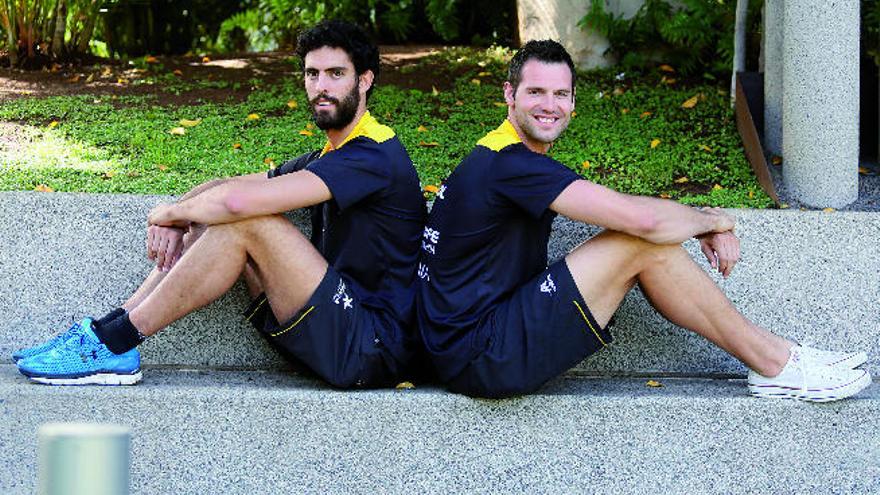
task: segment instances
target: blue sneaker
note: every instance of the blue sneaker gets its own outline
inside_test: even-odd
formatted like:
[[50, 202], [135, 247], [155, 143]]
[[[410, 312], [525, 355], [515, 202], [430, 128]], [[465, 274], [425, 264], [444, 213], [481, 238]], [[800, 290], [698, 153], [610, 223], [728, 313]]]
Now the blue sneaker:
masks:
[[[23, 359], [31, 357], [45, 352], [63, 344], [70, 339], [79, 338], [82, 333], [82, 326], [80, 322], [76, 322], [66, 331], [56, 336], [44, 343], [36, 346], [15, 351], [12, 355], [13, 361], [17, 363]], [[86, 318], [88, 320], [91, 325], [91, 319]]]
[[91, 320], [87, 318], [79, 324], [82, 329], [78, 338], [73, 338], [54, 348], [40, 354], [23, 359], [18, 362], [19, 371], [33, 381], [40, 383], [54, 385], [134, 385], [142, 379], [140, 368], [140, 353], [136, 348], [120, 355], [114, 354], [97, 338], [92, 329]]

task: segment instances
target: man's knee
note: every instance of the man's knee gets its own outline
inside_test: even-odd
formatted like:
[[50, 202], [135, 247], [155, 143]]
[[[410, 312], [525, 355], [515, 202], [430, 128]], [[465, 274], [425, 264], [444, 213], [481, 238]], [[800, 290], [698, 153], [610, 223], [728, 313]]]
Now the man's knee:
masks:
[[600, 238], [605, 242], [613, 243], [614, 251], [624, 252], [629, 253], [630, 258], [634, 260], [640, 260], [654, 265], [665, 263], [684, 249], [680, 244], [657, 244], [623, 232], [607, 230], [598, 235], [596, 239]]

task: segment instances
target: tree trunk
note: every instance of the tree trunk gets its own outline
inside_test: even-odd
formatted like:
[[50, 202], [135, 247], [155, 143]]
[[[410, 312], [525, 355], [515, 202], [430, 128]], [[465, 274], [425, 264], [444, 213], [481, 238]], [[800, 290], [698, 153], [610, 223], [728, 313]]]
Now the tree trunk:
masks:
[[52, 40], [52, 53], [57, 59], [64, 55], [65, 50], [64, 43], [64, 36], [66, 29], [67, 8], [65, 0], [59, 0], [57, 6], [55, 14], [56, 18], [54, 28], [54, 32]]
[[78, 53], [85, 53], [88, 49], [94, 30], [98, 13], [98, 5], [96, 1], [92, 0], [89, 6], [85, 8], [82, 15], [86, 16], [85, 24], [80, 37], [76, 48]]
[[0, 0], [0, 22], [6, 34], [6, 41], [9, 51], [10, 66], [14, 67], [17, 66], [19, 61], [18, 56], [18, 44], [16, 34], [18, 30], [16, 23], [15, 6], [14, 2], [6, 0]]
[[736, 83], [737, 73], [745, 69], [745, 56], [746, 52], [745, 41], [745, 28], [747, 20], [748, 8], [748, 0], [737, 0], [736, 9], [734, 47], [733, 71], [732, 71], [730, 92], [731, 106], [734, 106], [736, 95]]

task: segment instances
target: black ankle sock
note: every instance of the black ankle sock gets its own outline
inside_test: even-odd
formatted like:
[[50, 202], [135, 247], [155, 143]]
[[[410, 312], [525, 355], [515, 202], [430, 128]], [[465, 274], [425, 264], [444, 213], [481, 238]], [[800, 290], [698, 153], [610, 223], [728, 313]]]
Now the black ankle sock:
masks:
[[116, 308], [101, 318], [94, 321], [95, 325], [99, 326], [104, 325], [110, 322], [120, 316], [126, 312], [123, 308]]
[[128, 313], [125, 313], [109, 322], [102, 324], [93, 321], [93, 329], [95, 334], [101, 342], [107, 346], [110, 351], [116, 354], [122, 354], [134, 348], [147, 338], [142, 335], [130, 321]]

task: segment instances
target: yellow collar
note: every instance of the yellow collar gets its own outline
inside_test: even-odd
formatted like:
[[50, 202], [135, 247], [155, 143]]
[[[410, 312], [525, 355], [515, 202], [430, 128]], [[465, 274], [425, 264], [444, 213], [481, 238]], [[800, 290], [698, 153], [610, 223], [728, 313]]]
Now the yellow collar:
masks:
[[365, 128], [374, 124], [378, 126], [378, 123], [371, 115], [369, 111], [365, 111], [361, 118], [349, 134], [339, 145], [340, 146], [334, 148], [329, 139], [327, 141], [320, 155], [321, 156], [329, 152], [340, 148], [356, 137], [366, 134], [364, 133]]

